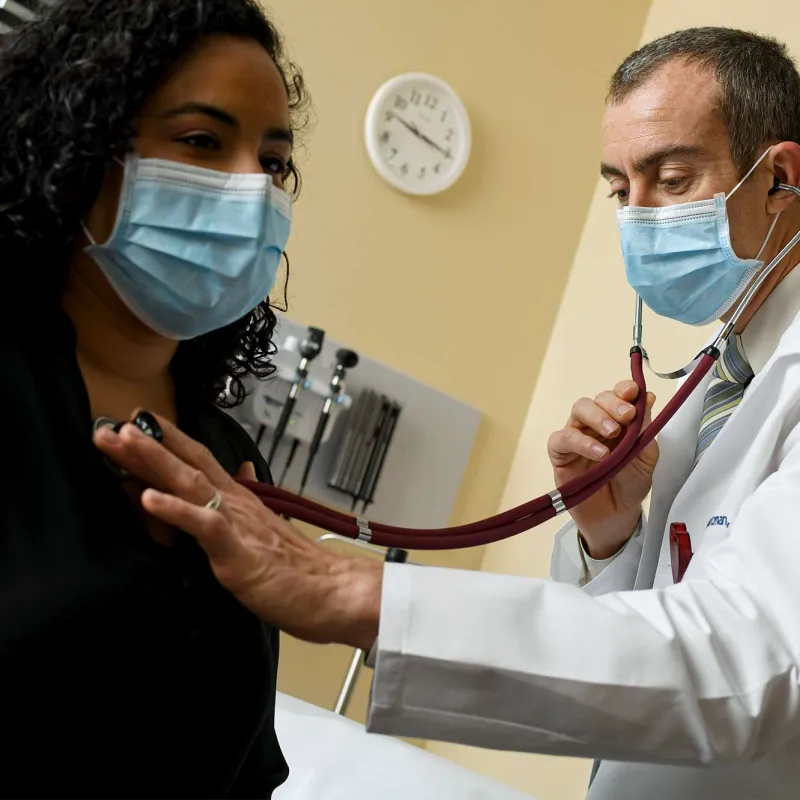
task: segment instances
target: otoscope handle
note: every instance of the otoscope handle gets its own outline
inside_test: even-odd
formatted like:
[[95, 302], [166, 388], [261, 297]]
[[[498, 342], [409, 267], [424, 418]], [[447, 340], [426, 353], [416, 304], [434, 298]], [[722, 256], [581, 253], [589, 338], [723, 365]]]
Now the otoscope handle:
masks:
[[309, 449], [309, 453], [301, 480], [300, 491], [303, 491], [307, 483], [315, 458], [317, 452], [320, 446], [327, 424], [329, 417], [327, 413], [323, 412], [319, 417]]
[[324, 413], [319, 419], [315, 431], [310, 447], [311, 453], [316, 453], [320, 446], [328, 423], [329, 415]]
[[280, 416], [274, 432], [271, 446], [267, 460], [268, 465], [271, 465], [280, 444], [282, 440], [295, 406], [295, 398], [291, 393], [287, 398], [282, 408]]

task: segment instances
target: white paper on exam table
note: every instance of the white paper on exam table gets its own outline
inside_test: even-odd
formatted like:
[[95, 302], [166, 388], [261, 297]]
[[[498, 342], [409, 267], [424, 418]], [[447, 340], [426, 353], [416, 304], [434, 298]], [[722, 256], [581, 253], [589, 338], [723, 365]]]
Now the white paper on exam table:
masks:
[[275, 726], [279, 742], [290, 768], [291, 774], [286, 784], [274, 793], [274, 800], [363, 800], [374, 798], [384, 800], [528, 800], [534, 798], [404, 742], [389, 737], [367, 734], [363, 726], [333, 713], [278, 692], [276, 703]]

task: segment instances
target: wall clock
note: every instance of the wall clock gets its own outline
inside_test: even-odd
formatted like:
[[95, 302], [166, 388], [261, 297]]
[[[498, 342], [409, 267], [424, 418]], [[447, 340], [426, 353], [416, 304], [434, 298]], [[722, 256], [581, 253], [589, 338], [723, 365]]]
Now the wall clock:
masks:
[[442, 80], [426, 73], [407, 73], [389, 80], [378, 89], [369, 106], [365, 127], [366, 146], [371, 160], [378, 173], [395, 188], [413, 195], [432, 195], [443, 191], [453, 185], [463, 173], [470, 155], [471, 135], [469, 118], [463, 104], [454, 90]]

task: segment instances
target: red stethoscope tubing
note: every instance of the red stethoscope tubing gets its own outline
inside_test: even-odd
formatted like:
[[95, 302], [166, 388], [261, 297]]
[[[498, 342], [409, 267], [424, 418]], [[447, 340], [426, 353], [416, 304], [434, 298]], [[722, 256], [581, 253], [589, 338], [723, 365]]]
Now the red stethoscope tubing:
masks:
[[636, 414], [619, 443], [610, 455], [583, 474], [565, 483], [555, 492], [538, 497], [524, 504], [478, 522], [443, 529], [412, 529], [371, 522], [340, 512], [282, 489], [260, 483], [241, 480], [242, 485], [250, 489], [272, 511], [352, 539], [365, 538], [375, 545], [412, 550], [446, 550], [481, 546], [508, 538], [535, 527], [556, 516], [559, 512], [582, 503], [607, 484], [637, 457], [671, 419], [714, 365], [718, 353], [705, 353], [689, 376], [655, 420], [642, 432], [647, 392], [643, 369], [643, 354], [639, 347], [631, 349], [631, 375], [639, 390], [635, 404]]

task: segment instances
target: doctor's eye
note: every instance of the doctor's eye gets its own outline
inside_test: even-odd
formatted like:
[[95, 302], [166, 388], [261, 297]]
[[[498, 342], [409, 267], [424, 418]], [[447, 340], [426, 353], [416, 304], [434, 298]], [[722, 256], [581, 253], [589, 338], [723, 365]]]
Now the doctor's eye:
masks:
[[179, 138], [178, 141], [199, 149], [209, 150], [214, 149], [219, 149], [220, 144], [217, 138], [210, 134], [204, 133], [194, 133]]
[[617, 199], [621, 203], [627, 199], [629, 193], [629, 189], [615, 189], [617, 190], [612, 190], [608, 196], [609, 199]]
[[687, 180], [685, 176], [677, 176], [673, 177], [667, 178], [661, 180], [660, 183], [662, 187], [669, 191], [674, 191], [683, 187]]

